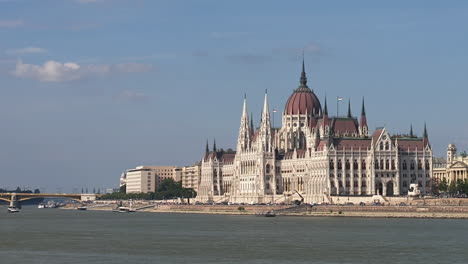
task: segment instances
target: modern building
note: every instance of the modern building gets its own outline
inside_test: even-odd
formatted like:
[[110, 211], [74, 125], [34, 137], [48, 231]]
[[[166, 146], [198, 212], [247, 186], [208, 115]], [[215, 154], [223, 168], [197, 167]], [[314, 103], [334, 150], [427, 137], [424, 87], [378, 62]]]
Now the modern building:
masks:
[[425, 126], [422, 138], [415, 136], [412, 130], [406, 135], [391, 135], [386, 128], [378, 128], [371, 133], [368, 126], [363, 98], [360, 117], [353, 116], [350, 101], [348, 105], [347, 114], [343, 116], [331, 116], [328, 111], [326, 97], [323, 105], [308, 85], [303, 61], [299, 86], [287, 100], [282, 116], [282, 126], [278, 128], [271, 127], [270, 110], [266, 93], [259, 127], [255, 128], [248, 114], [246, 97], [244, 98], [236, 151], [229, 152], [218, 150], [215, 143], [210, 151], [207, 143], [204, 157], [201, 162], [201, 176], [197, 200], [203, 202], [212, 201], [216, 202], [277, 203], [300, 199], [312, 203], [333, 202], [333, 197], [340, 196], [404, 195], [408, 193], [409, 185], [414, 182], [419, 185], [422, 194], [428, 193], [431, 187], [432, 161], [433, 154]]
[[120, 179], [120, 186], [126, 184], [126, 193], [143, 193], [154, 192], [158, 187], [163, 180], [170, 178], [174, 179], [176, 181], [180, 181], [182, 177], [182, 168], [174, 166], [139, 166], [134, 169], [130, 169], [123, 173]]
[[126, 193], [143, 193], [154, 192], [156, 189], [156, 171], [150, 166], [139, 166], [134, 169], [127, 170], [126, 175]]
[[200, 179], [201, 172], [201, 168], [200, 163], [196, 163], [194, 164], [195, 165], [182, 167], [182, 187], [187, 188], [191, 188], [195, 190], [196, 191], [198, 191], [198, 187]]
[[457, 155], [457, 147], [453, 144], [449, 144], [447, 150], [447, 160], [440, 160], [436, 163], [434, 163], [433, 174], [434, 179], [438, 182], [440, 182], [445, 178], [449, 185], [450, 183], [468, 179], [468, 156], [464, 153]]

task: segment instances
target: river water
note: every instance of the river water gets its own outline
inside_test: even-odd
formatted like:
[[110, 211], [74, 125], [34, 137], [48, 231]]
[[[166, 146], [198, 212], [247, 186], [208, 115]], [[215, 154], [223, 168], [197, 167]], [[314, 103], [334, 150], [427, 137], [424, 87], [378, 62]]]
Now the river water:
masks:
[[0, 210], [0, 263], [187, 263], [376, 263], [468, 263], [468, 220], [355, 218], [335, 217], [278, 217], [270, 218], [250, 216], [146, 213], [116, 213], [100, 211], [86, 211], [51, 209], [39, 209], [26, 206], [19, 214], [7, 214], [4, 205]]

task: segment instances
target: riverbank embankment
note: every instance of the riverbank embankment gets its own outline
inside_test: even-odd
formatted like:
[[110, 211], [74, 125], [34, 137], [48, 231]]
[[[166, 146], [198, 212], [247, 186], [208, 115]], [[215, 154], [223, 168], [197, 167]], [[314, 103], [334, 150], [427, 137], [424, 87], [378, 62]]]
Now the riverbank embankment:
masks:
[[[302, 205], [298, 206], [290, 205], [193, 205], [171, 204], [152, 203], [151, 201], [142, 201], [132, 205], [140, 212], [169, 213], [206, 214], [245, 215], [253, 215], [269, 211], [273, 211], [279, 216], [299, 216], [322, 217], [372, 217], [395, 218], [441, 218], [468, 219], [468, 205], [457, 205], [462, 203], [453, 201], [449, 202], [439, 202], [437, 206], [433, 203], [405, 205], [367, 205], [363, 206], [359, 205]], [[115, 202], [106, 204], [101, 201], [99, 205], [92, 205], [88, 206], [88, 210], [99, 210], [110, 211], [116, 208]], [[77, 205], [69, 205], [64, 209], [74, 209]]]

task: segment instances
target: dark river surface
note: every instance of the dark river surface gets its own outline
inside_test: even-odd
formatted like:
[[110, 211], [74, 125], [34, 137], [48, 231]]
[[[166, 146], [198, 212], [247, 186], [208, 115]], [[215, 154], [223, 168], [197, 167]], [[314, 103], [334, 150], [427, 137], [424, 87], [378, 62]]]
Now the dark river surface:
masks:
[[86, 211], [51, 209], [40, 209], [30, 206], [23, 207], [20, 213], [8, 214], [4, 205], [0, 209], [0, 263], [215, 263], [414, 263], [468, 263], [468, 220], [418, 219], [353, 218], [339, 217], [278, 217], [270, 218], [250, 216], [145, 213], [118, 213], [99, 211]]

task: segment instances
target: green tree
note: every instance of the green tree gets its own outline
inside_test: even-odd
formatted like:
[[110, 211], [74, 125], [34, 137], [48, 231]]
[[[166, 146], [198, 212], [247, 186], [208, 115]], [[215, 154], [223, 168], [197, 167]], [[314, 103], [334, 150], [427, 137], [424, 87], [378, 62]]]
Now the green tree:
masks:
[[40, 190], [39, 189], [35, 189], [34, 192], [35, 194], [39, 194], [40, 192]]
[[453, 180], [448, 187], [448, 192], [452, 195], [456, 194], [457, 190], [457, 185]]
[[443, 178], [441, 182], [440, 182], [438, 186], [438, 190], [443, 192], [447, 192], [449, 186], [448, 185], [447, 179], [445, 178]]

